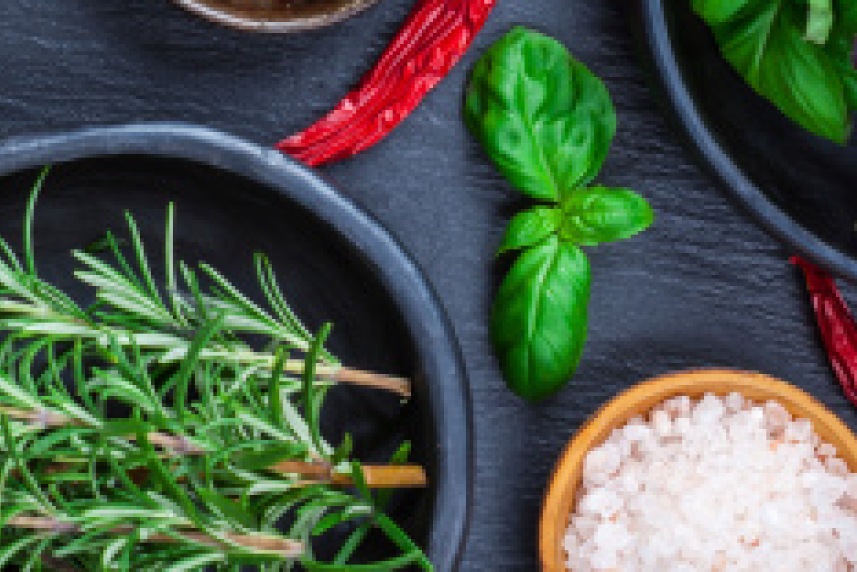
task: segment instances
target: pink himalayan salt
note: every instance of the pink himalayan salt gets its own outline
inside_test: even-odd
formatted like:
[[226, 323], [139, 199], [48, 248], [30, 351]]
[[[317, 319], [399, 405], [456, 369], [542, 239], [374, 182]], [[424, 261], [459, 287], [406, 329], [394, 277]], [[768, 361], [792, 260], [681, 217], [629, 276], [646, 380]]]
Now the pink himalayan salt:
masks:
[[590, 452], [584, 464], [583, 489], [565, 537], [568, 569], [574, 572], [710, 572], [774, 570], [781, 572], [857, 572], [857, 474], [851, 474], [833, 446], [822, 442], [807, 420], [794, 420], [779, 403], [754, 404], [736, 393], [722, 398], [709, 395], [696, 402], [686, 397], [672, 398], [654, 409], [646, 420], [636, 419], [613, 433], [604, 444]]

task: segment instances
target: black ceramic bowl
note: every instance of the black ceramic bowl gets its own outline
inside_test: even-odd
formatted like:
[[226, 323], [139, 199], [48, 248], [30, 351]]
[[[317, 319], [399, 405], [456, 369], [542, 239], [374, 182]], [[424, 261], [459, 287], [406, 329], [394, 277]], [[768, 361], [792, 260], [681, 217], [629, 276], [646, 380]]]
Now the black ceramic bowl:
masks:
[[[218, 132], [181, 125], [152, 124], [96, 129], [54, 136], [9, 140], [0, 147], [0, 234], [20, 248], [24, 202], [41, 165], [55, 164], [39, 200], [35, 220], [35, 253], [40, 274], [79, 297], [86, 296], [70, 275], [74, 267], [68, 251], [93, 243], [108, 229], [123, 231], [122, 211], [134, 213], [157, 268], [163, 240], [165, 208], [170, 200], [177, 208], [176, 256], [188, 262], [206, 261], [234, 280], [240, 289], [257, 293], [251, 256], [256, 250], [268, 253], [295, 312], [314, 329], [329, 320], [335, 324], [329, 346], [345, 365], [409, 377], [415, 382], [415, 395], [404, 407], [389, 393], [340, 385], [330, 392], [323, 414], [323, 430], [335, 443], [346, 430], [355, 437], [357, 457], [382, 462], [404, 438], [415, 442], [414, 460], [428, 467], [429, 489], [397, 495], [390, 512], [427, 551], [438, 572], [452, 572], [458, 565], [467, 529], [471, 495], [472, 461], [469, 392], [459, 352], [450, 327], [438, 301], [413, 261], [377, 222], [339, 194], [315, 172], [274, 152]], [[383, 549], [377, 540], [366, 549], [377, 557]]]
[[768, 230], [806, 257], [844, 276], [857, 280], [857, 143], [844, 147], [810, 134], [781, 114], [775, 107], [753, 92], [721, 56], [709, 28], [691, 11], [690, 0], [635, 0], [631, 3], [647, 60], [651, 63], [665, 103], [695, 149], [728, 190], [743, 203]]

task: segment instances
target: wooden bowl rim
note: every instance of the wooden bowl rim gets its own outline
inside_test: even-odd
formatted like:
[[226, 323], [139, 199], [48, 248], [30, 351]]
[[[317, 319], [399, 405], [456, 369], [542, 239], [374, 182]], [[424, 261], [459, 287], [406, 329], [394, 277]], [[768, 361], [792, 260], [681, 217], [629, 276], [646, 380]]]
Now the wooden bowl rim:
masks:
[[[656, 403], [677, 395], [709, 392], [722, 395], [743, 388], [767, 394], [800, 417], [811, 419], [815, 428], [822, 427], [825, 433], [837, 435], [838, 455], [846, 461], [852, 471], [857, 470], [857, 436], [832, 412], [815, 398], [796, 386], [765, 374], [738, 370], [718, 369], [701, 369], [662, 375], [640, 383], [616, 395], [596, 412], [578, 431], [565, 448], [553, 470], [544, 499], [539, 524], [539, 559], [542, 572], [566, 572], [564, 553], [562, 545], [568, 513], [559, 514], [565, 493], [577, 486], [576, 467], [582, 462], [587, 452], [600, 441], [598, 435], [619, 425], [615, 420], [621, 419], [640, 402], [657, 398]], [[717, 390], [717, 385], [727, 385], [725, 389]]]
[[177, 4], [191, 12], [218, 24], [243, 31], [266, 33], [290, 33], [310, 30], [328, 26], [342, 21], [361, 12], [380, 0], [352, 0], [347, 4], [333, 11], [318, 15], [285, 19], [267, 19], [238, 17], [212, 6], [204, 0], [172, 0]]

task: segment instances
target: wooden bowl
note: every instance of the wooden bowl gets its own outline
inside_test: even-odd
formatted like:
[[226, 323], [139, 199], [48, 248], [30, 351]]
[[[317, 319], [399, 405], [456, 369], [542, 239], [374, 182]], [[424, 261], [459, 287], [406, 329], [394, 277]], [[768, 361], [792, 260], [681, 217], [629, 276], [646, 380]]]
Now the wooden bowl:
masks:
[[576, 491], [581, 481], [583, 461], [589, 451], [603, 442], [614, 429], [623, 425], [634, 416], [645, 414], [660, 402], [677, 395], [700, 397], [707, 392], [722, 395], [737, 392], [754, 401], [775, 400], [787, 408], [792, 415], [810, 420], [815, 430], [823, 440], [834, 445], [853, 473], [857, 471], [857, 438], [844, 423], [818, 401], [798, 388], [763, 374], [728, 370], [703, 370], [666, 375], [640, 384], [620, 394], [599, 410], [580, 430], [565, 450], [554, 471], [545, 499], [540, 522], [539, 545], [542, 572], [565, 572], [565, 556], [562, 543], [570, 515], [574, 508]]
[[379, 0], [193, 0], [173, 0], [179, 5], [196, 14], [216, 23], [241, 30], [253, 32], [282, 33], [296, 32], [324, 27], [342, 21], [374, 4]]

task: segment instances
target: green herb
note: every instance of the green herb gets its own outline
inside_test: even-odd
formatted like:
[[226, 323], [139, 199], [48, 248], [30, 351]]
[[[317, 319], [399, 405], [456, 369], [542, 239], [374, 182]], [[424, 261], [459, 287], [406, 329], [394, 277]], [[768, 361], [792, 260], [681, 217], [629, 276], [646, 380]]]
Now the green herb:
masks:
[[[414, 563], [429, 571], [432, 565], [398, 526], [380, 512], [390, 492], [372, 495], [363, 485], [355, 493], [296, 475], [272, 473], [267, 468], [282, 461], [323, 463], [344, 474], [358, 473], [360, 465], [351, 455], [350, 438], [336, 448], [321, 433], [319, 411], [332, 382], [318, 377], [321, 368], [338, 362], [321, 346], [330, 327], [313, 336], [286, 305], [267, 263], [259, 258], [259, 276], [270, 310], [254, 304], [210, 267], [202, 266], [209, 285], [202, 284], [188, 265], [173, 262], [174, 213], [170, 208], [167, 227], [167, 289], [159, 290], [132, 217], [128, 216], [130, 258], [111, 235], [101, 243], [116, 257], [116, 266], [79, 251], [75, 256], [88, 268], [77, 276], [96, 289], [98, 302], [90, 308], [81, 307], [37, 275], [31, 232], [36, 192], [27, 209], [24, 265], [0, 238], [0, 329], [10, 332], [0, 342], [0, 568], [140, 571], [203, 571], [234, 572], [248, 565], [261, 572], [292, 571], [297, 560], [309, 569], [389, 571]], [[313, 549], [314, 537], [340, 522], [354, 530], [335, 563], [319, 563]], [[369, 564], [351, 563], [357, 546], [371, 529], [379, 530], [399, 550], [392, 559]], [[270, 540], [301, 546], [300, 557], [264, 547]], [[286, 372], [288, 350], [300, 353], [299, 377]], [[242, 335], [261, 336], [270, 352], [255, 352]], [[189, 294], [180, 293], [179, 270]], [[286, 536], [279, 531], [284, 522], [290, 522]]]
[[822, 45], [826, 43], [833, 28], [834, 18], [833, 0], [809, 0], [809, 11], [805, 37], [808, 40]]
[[590, 280], [589, 263], [580, 246], [620, 240], [643, 230], [653, 222], [653, 212], [644, 199], [629, 190], [589, 185], [601, 169], [616, 129], [616, 117], [606, 86], [556, 40], [522, 28], [515, 28], [487, 51], [476, 66], [466, 97], [465, 118], [467, 125], [505, 176], [523, 193], [542, 203], [513, 217], [503, 239], [500, 252], [522, 251], [502, 283], [494, 306], [492, 320], [493, 339], [507, 383], [518, 395], [532, 400], [543, 398], [557, 391], [570, 379], [580, 360], [586, 336]]
[[[31, 255], [25, 256], [26, 269], [0, 238], [0, 246], [7, 257], [0, 257], [0, 288], [6, 287], [10, 296], [0, 299], [0, 330], [79, 341], [87, 347], [102, 345], [109, 337], [124, 346], [134, 343], [157, 357], [157, 362], [163, 365], [173, 364], [185, 358], [202, 323], [218, 315], [223, 315], [224, 325], [195, 350], [203, 362], [236, 361], [252, 367], [262, 375], [269, 374], [277, 364], [277, 349], [305, 352], [310, 349], [313, 338], [286, 302], [270, 264], [263, 254], [254, 255], [259, 286], [268, 304], [267, 308], [258, 305], [238, 290], [218, 271], [206, 264], [193, 268], [175, 259], [172, 244], [174, 213], [171, 205], [167, 212], [166, 269], [166, 287], [161, 289], [156, 285], [133, 217], [127, 213], [132, 259], [128, 259], [122, 248], [125, 241], [110, 233], [86, 249], [72, 251], [74, 258], [84, 266], [74, 276], [95, 290], [96, 303], [86, 310], [29, 271], [33, 264]], [[405, 394], [410, 393], [407, 380], [362, 372], [352, 378], [350, 370], [341, 367], [337, 359], [322, 347], [319, 353], [318, 373], [327, 378], [358, 383], [370, 375], [374, 386]], [[287, 374], [299, 375], [303, 369], [303, 359], [288, 359], [280, 365]], [[247, 343], [242, 335], [259, 335], [273, 341], [267, 346], [258, 349]], [[201, 282], [210, 284], [203, 292]], [[35, 204], [35, 192], [30, 207]]]
[[857, 108], [857, 73], [851, 61], [851, 54], [857, 34], [857, 3], [849, 0], [691, 0], [693, 8], [711, 27], [722, 54], [756, 92], [769, 100], [787, 116], [811, 132], [844, 145], [849, 138], [852, 117]]

